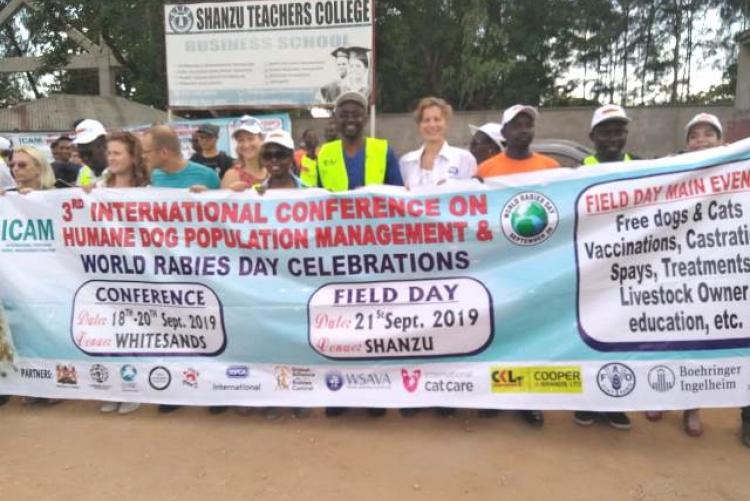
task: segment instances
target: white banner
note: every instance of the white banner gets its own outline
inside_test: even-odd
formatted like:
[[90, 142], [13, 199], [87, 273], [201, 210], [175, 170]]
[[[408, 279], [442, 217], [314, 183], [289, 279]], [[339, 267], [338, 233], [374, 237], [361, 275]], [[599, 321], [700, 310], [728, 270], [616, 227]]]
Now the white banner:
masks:
[[169, 5], [164, 6], [169, 101], [170, 107], [205, 108], [231, 106], [286, 106], [291, 107], [332, 104], [342, 92], [353, 90], [369, 96], [371, 91], [374, 10], [371, 0], [320, 0], [316, 1], [288, 0], [247, 0], [243, 1]]

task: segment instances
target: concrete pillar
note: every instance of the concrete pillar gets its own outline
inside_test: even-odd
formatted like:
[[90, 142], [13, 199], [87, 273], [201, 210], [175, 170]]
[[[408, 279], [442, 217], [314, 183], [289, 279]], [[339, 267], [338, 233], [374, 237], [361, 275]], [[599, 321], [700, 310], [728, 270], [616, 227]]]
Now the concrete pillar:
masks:
[[113, 56], [107, 46], [102, 46], [101, 50], [97, 56], [97, 60], [99, 87], [99, 92], [100, 96], [108, 97], [116, 95], [115, 84], [115, 70], [112, 63]]
[[750, 29], [740, 34], [736, 39], [739, 47], [735, 107], [738, 111], [745, 111], [750, 110]]

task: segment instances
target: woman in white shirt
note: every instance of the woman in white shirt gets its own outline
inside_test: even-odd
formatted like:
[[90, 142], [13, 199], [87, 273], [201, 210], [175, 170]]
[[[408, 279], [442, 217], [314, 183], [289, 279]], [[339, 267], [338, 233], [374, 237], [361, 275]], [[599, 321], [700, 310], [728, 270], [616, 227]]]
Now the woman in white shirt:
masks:
[[452, 108], [445, 100], [434, 97], [427, 97], [420, 100], [415, 113], [415, 118], [424, 143], [420, 149], [412, 151], [402, 156], [399, 162], [404, 185], [409, 188], [442, 184], [450, 180], [469, 179], [474, 176], [477, 168], [476, 161], [468, 151], [450, 146], [446, 141], [445, 137], [448, 123], [452, 115]]

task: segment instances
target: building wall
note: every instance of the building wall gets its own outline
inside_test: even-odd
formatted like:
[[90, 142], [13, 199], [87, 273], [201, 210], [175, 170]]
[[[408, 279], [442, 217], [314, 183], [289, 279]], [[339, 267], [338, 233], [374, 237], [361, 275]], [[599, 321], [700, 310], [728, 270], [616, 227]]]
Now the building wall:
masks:
[[[750, 137], [750, 111], [741, 111], [729, 106], [656, 106], [631, 108], [626, 110], [632, 119], [629, 129], [628, 150], [643, 157], [656, 157], [680, 151], [684, 146], [684, 126], [695, 114], [706, 111], [717, 115], [725, 126], [727, 139], [733, 141], [743, 137]], [[568, 107], [564, 108], [543, 108], [537, 124], [536, 137], [542, 139], [569, 139], [590, 147], [588, 135], [593, 108]], [[376, 136], [390, 140], [399, 155], [419, 147], [421, 140], [412, 114], [377, 114], [376, 119]], [[467, 147], [470, 140], [469, 124], [480, 125], [489, 121], [500, 121], [501, 111], [477, 111], [473, 112], [456, 112], [451, 123], [447, 141], [456, 146]], [[327, 119], [306, 119], [293, 119], [293, 130], [295, 141], [299, 141], [302, 132], [309, 127], [315, 129], [321, 138]]]

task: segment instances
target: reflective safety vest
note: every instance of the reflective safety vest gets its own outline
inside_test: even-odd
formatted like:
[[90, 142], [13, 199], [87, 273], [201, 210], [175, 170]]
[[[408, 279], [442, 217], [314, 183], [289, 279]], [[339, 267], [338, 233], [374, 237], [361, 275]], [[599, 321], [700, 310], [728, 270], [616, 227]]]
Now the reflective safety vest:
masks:
[[[601, 163], [595, 155], [590, 155], [583, 160], [583, 165], [595, 165]], [[625, 153], [622, 161], [631, 161], [634, 159], [627, 153]]]
[[[341, 139], [323, 144], [318, 154], [317, 165], [318, 176], [322, 187], [334, 192], [345, 191], [349, 189], [349, 181], [344, 156], [343, 144]], [[369, 137], [365, 141], [365, 150], [364, 175], [365, 185], [384, 185], [387, 165], [388, 141]]]
[[317, 186], [318, 179], [317, 170], [317, 161], [311, 158], [306, 154], [304, 154], [301, 159], [300, 164], [300, 178], [305, 185], [312, 187]]
[[88, 166], [84, 164], [80, 169], [76, 181], [76, 185], [83, 187], [86, 186], [93, 185], [97, 178], [96, 177], [93, 170]]

